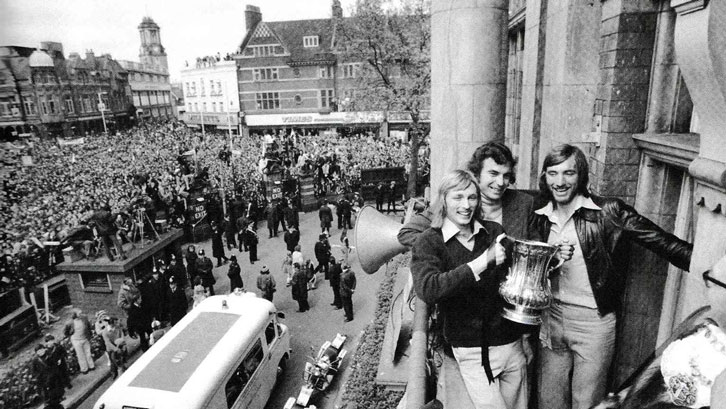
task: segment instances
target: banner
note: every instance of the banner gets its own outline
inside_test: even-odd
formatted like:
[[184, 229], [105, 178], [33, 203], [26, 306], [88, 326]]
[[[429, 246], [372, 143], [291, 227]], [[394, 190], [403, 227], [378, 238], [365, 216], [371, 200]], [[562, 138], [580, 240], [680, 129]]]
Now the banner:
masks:
[[64, 146], [81, 145], [85, 143], [85, 138], [83, 137], [79, 137], [77, 138], [70, 139], [61, 138], [57, 138], [58, 145], [60, 146]]

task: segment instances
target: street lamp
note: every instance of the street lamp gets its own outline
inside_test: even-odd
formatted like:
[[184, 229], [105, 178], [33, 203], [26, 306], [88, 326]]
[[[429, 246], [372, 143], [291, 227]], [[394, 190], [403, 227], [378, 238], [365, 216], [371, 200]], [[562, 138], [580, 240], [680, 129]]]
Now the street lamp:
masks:
[[98, 108], [101, 113], [104, 127], [104, 134], [108, 134], [107, 126], [105, 118], [104, 112], [106, 109], [105, 103], [102, 100], [102, 95], [107, 94], [107, 92], [98, 92]]

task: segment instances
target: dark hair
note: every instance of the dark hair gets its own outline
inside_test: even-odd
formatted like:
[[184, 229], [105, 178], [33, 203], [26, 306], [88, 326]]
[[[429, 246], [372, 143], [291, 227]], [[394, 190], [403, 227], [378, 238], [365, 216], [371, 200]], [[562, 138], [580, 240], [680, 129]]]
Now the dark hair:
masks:
[[544, 197], [550, 201], [554, 199], [548, 187], [546, 181], [546, 172], [549, 167], [555, 166], [560, 164], [574, 156], [575, 162], [575, 166], [578, 176], [578, 184], [575, 192], [587, 197], [591, 196], [588, 189], [589, 181], [589, 168], [586, 156], [580, 149], [572, 145], [566, 144], [553, 147], [544, 159], [539, 181], [539, 188]]
[[[478, 147], [474, 152], [466, 165], [466, 169], [473, 173], [478, 180], [481, 172], [484, 160], [490, 158], [494, 160], [494, 162], [500, 165], [505, 165], [509, 164], [513, 168], [515, 167], [517, 162], [509, 148], [503, 144], [504, 143], [492, 141]], [[509, 183], [515, 183], [516, 179], [513, 172]]]

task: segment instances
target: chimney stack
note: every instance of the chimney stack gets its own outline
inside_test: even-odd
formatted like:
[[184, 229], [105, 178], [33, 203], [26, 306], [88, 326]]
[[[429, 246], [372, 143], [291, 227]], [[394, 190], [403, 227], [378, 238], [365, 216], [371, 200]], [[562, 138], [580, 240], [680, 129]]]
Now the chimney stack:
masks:
[[258, 23], [262, 20], [262, 15], [259, 7], [251, 5], [246, 5], [245, 14], [245, 27], [248, 32], [251, 29]]

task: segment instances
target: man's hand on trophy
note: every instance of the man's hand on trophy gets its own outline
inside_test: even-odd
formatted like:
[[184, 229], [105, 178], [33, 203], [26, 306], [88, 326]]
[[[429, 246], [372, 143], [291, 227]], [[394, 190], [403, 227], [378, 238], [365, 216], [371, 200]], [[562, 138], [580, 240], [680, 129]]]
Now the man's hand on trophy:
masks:
[[574, 245], [570, 244], [568, 239], [565, 238], [553, 244], [559, 247], [559, 250], [556, 256], [559, 259], [563, 262], [570, 260], [573, 256], [574, 250]]
[[505, 262], [506, 258], [506, 251], [505, 247], [501, 243], [502, 239], [506, 238], [506, 234], [502, 233], [495, 240], [489, 247], [485, 253], [485, 255], [487, 258], [487, 268], [501, 265]]

